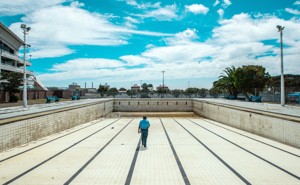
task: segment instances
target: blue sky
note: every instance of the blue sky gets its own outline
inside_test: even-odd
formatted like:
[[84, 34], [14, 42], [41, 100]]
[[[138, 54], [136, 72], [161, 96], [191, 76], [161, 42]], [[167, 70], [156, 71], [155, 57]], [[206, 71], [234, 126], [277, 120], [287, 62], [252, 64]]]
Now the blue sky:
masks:
[[176, 0], [152, 1], [130, 0], [83, 0], [79, 1], [67, 0], [15, 0], [15, 1], [0, 1], [0, 20], [22, 39], [21, 23], [25, 23], [32, 28], [28, 36], [28, 43], [32, 46], [28, 52], [31, 57], [32, 66], [30, 68], [46, 86], [65, 87], [74, 82], [84, 87], [85, 81], [89, 87], [107, 83], [112, 86], [129, 88], [132, 84], [151, 83], [156, 87], [162, 83], [162, 71], [165, 71], [165, 82], [171, 89], [180, 88], [184, 89], [188, 87], [209, 88], [226, 67], [248, 65], [263, 65], [271, 75], [278, 75], [280, 71], [279, 35], [275, 25], [285, 26], [284, 35], [284, 72], [291, 74], [300, 74], [300, 0]]

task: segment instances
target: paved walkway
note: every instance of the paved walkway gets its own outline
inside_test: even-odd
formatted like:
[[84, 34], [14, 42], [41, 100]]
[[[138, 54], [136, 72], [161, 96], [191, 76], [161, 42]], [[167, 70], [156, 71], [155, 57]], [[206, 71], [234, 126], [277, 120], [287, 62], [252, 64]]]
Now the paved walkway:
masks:
[[0, 119], [10, 118], [13, 117], [30, 114], [34, 114], [36, 113], [48, 111], [55, 110], [59, 108], [66, 108], [74, 106], [86, 105], [86, 104], [104, 101], [111, 100], [109, 99], [82, 99], [84, 100], [70, 101], [56, 102], [44, 104], [38, 104], [30, 105], [26, 108], [25, 108], [21, 106], [12, 107], [0, 108]]
[[[280, 104], [264, 103], [249, 102], [245, 101], [234, 100], [230, 100], [219, 98], [208, 98], [204, 99], [198, 99], [202, 101], [206, 101], [212, 103], [216, 103], [225, 105], [229, 106], [240, 107], [262, 111], [288, 115], [296, 117], [300, 117], [300, 106], [298, 105], [289, 105], [281, 106]], [[196, 98], [193, 100], [197, 100]]]
[[105, 184], [109, 185], [116, 184], [137, 184], [141, 185], [154, 184], [173, 184], [226, 184], [230, 185], [241, 184], [300, 185], [300, 150], [283, 144], [279, 143], [199, 117], [181, 118], [175, 117], [149, 118], [151, 124], [148, 141], [148, 148], [140, 147], [140, 136], [137, 132], [137, 127], [140, 117], [138, 118], [125, 118], [101, 119], [90, 122], [71, 129], [5, 152], [0, 153], [0, 184], [28, 184], [32, 185], [51, 184]]

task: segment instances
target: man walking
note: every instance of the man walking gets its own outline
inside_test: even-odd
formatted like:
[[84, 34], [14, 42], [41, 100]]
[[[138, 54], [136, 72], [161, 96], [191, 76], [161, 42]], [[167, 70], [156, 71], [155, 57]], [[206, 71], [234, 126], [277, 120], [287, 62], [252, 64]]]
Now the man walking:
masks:
[[146, 149], [147, 144], [148, 130], [148, 129], [150, 126], [150, 124], [146, 117], [147, 116], [143, 116], [143, 120], [141, 120], [139, 124], [138, 133], [140, 133], [141, 131], [142, 137], [141, 135], [142, 139], [142, 144]]

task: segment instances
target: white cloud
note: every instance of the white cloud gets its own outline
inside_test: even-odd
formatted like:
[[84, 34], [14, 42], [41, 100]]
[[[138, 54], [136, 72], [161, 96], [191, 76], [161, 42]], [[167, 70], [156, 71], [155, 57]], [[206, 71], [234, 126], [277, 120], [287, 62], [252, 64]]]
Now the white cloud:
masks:
[[207, 13], [209, 10], [210, 9], [206, 7], [202, 4], [193, 4], [188, 6], [186, 5], [185, 7], [187, 10], [195, 14], [205, 14], [203, 15], [207, 14]]
[[177, 10], [177, 6], [175, 4], [173, 5], [168, 5], [164, 7], [160, 7], [156, 9], [152, 10], [148, 10], [143, 14], [139, 14], [135, 16], [137, 16], [145, 19], [146, 18], [153, 18], [160, 21], [168, 21], [173, 20], [178, 18], [178, 15], [175, 13], [179, 10]]
[[294, 5], [300, 5], [300, 1], [296, 1], [295, 3], [294, 1]]
[[217, 6], [220, 2], [219, 0], [216, 0], [213, 6]]
[[[192, 64], [193, 68], [189, 70], [189, 74], [181, 74], [182, 70], [177, 70], [173, 67], [167, 68], [175, 73], [174, 78], [182, 77], [217, 77], [225, 68], [233, 65], [237, 66], [253, 64], [254, 65], [263, 65], [273, 76], [280, 72], [279, 65], [274, 65], [274, 62], [279, 61], [279, 44], [275, 45], [267, 45], [262, 42], [266, 40], [273, 40], [275, 41], [279, 39], [279, 35], [276, 29], [276, 24], [287, 25], [286, 34], [284, 35], [285, 43], [288, 47], [284, 49], [286, 57], [286, 73], [298, 73], [300, 69], [297, 65], [291, 66], [298, 60], [300, 48], [300, 35], [296, 34], [300, 27], [300, 20], [291, 20], [287, 21], [274, 17], [265, 16], [255, 20], [246, 14], [235, 15], [232, 19], [221, 21], [221, 26], [214, 29], [214, 33], [212, 38], [202, 43], [196, 40], [192, 40], [183, 43], [182, 39], [178, 39], [179, 35], [183, 35], [184, 32], [176, 34], [173, 38], [166, 39], [169, 46], [162, 47], [150, 48], [140, 56], [151, 58], [164, 65], [167, 64], [184, 67], [186, 65]], [[199, 62], [196, 66], [195, 62]]]
[[157, 2], [153, 4], [149, 3], [150, 2], [144, 3], [138, 3], [134, 0], [126, 0], [126, 3], [129, 5], [136, 7], [138, 9], [143, 9], [156, 8], [160, 8], [161, 6], [160, 7], [161, 3], [159, 2]]
[[140, 22], [140, 21], [134, 18], [128, 16], [123, 19], [127, 20], [127, 21], [135, 24], [139, 24]]
[[154, 48], [156, 46], [152, 44], [147, 44], [145, 48], [147, 49]]
[[223, 2], [222, 6], [226, 7], [225, 8], [231, 5], [232, 4], [230, 0], [223, 0]]
[[72, 2], [70, 6], [73, 7], [83, 7], [84, 5], [84, 3], [81, 3], [77, 1], [73, 2]]
[[295, 19], [288, 21], [272, 16], [267, 16], [259, 18], [253, 19], [247, 14], [242, 13], [234, 16], [230, 19], [220, 21], [221, 26], [213, 30], [213, 40], [221, 45], [224, 44], [233, 43], [254, 42], [268, 40], [275, 40], [279, 39], [279, 36], [276, 27], [278, 24], [286, 27], [285, 32], [286, 32], [285, 37], [285, 42], [288, 43], [294, 40], [300, 39], [300, 35], [298, 34], [296, 30], [300, 29], [300, 21]]
[[199, 38], [197, 34], [195, 29], [188, 29], [182, 32], [180, 32], [174, 35], [174, 37], [170, 37], [165, 39], [166, 43], [169, 45], [175, 45], [184, 44], [188, 44]]
[[37, 0], [39, 1], [33, 0], [20, 0], [16, 1], [2, 0], [4, 1], [0, 1], [0, 17], [3, 16], [12, 16], [22, 14], [26, 14], [37, 10], [43, 8], [61, 4], [61, 3], [71, 1], [69, 0], [50, 0], [52, 1], [46, 0]]
[[[221, 4], [223, 8], [226, 8], [232, 4], [231, 0], [223, 0], [223, 3]], [[216, 0], [213, 6], [216, 6], [220, 4], [220, 0]]]
[[126, 0], [126, 3], [133, 6], [137, 6], [139, 4], [134, 0]]
[[287, 8], [285, 8], [285, 11], [292, 14], [296, 15], [300, 15], [300, 11], [295, 9]]
[[152, 63], [152, 60], [149, 58], [133, 55], [128, 55], [124, 56], [121, 56], [120, 59], [126, 62], [128, 66], [136, 66], [144, 64], [149, 65]]
[[77, 58], [79, 59], [70, 60], [65, 63], [59, 64], [55, 64], [51, 70], [53, 71], [57, 71], [61, 72], [70, 71], [91, 70], [107, 69], [112, 68], [123, 67], [124, 65], [125, 64], [118, 60], [107, 59], [95, 58]]
[[[280, 65], [279, 34], [275, 26], [279, 24], [286, 27], [284, 31], [284, 51], [285, 73], [299, 74], [300, 68], [299, 64], [300, 53], [300, 36], [297, 31], [300, 30], [300, 20], [295, 19], [289, 20], [284, 20], [274, 16], [262, 16], [254, 18], [247, 14], [240, 14], [228, 19], [220, 21], [220, 26], [213, 29], [213, 37], [201, 43], [198, 39], [197, 31], [193, 29], [188, 29], [178, 33], [172, 37], [165, 40], [167, 45], [163, 47], [156, 47], [150, 44], [145, 51], [137, 55], [128, 55], [122, 56], [117, 60], [108, 60], [103, 63], [103, 59], [94, 59], [94, 62], [81, 60], [73, 63], [68, 61], [66, 65], [57, 65], [52, 69], [57, 73], [40, 75], [40, 80], [45, 80], [58, 81], [64, 79], [77, 79], [86, 78], [101, 82], [113, 82], [117, 81], [128, 82], [139, 80], [152, 81], [161, 79], [161, 71], [166, 69], [169, 79], [214, 78], [216, 79], [226, 67], [248, 65], [263, 65], [271, 75], [278, 75], [280, 72]], [[273, 44], [267, 44], [263, 42], [267, 40]], [[85, 65], [87, 63], [91, 64]]]
[[136, 24], [140, 24], [140, 21], [136, 19], [129, 16], [125, 17], [124, 16], [125, 22], [125, 26], [128, 28], [136, 28]]
[[67, 55], [74, 53], [76, 52], [64, 46], [54, 45], [52, 46], [37, 47], [37, 49], [30, 49], [30, 55], [32, 55], [32, 59], [43, 58], [50, 58], [59, 57]]
[[149, 2], [145, 3], [138, 3], [137, 1], [133, 0], [126, 0], [126, 3], [136, 8], [142, 12], [138, 14], [134, 14], [132, 15], [140, 19], [152, 18], [156, 20], [163, 21], [168, 21], [173, 20], [178, 18], [178, 15], [176, 14], [178, 11], [176, 4], [171, 5], [161, 6], [161, 2], [157, 2], [153, 4]]
[[219, 16], [219, 17], [222, 21], [224, 14], [224, 10], [223, 9], [219, 9], [218, 11], [217, 9], [217, 12]]
[[[71, 45], [101, 45], [110, 46], [127, 44], [127, 39], [133, 34], [156, 36], [170, 36], [171, 34], [147, 31], [141, 31], [133, 29], [129, 27], [115, 25], [109, 21], [107, 17], [97, 13], [92, 13], [77, 7], [80, 5], [66, 6], [57, 5], [55, 6], [37, 10], [29, 14], [22, 18], [23, 22], [14, 23], [9, 28], [21, 38], [22, 38], [22, 34], [20, 30], [20, 25], [24, 23], [32, 28], [28, 36], [28, 41], [32, 46], [33, 53], [32, 54], [34, 58], [41, 57], [45, 58], [48, 57], [54, 57], [61, 56], [72, 53], [74, 52], [67, 48]], [[129, 21], [134, 22], [134, 18], [128, 18]]]

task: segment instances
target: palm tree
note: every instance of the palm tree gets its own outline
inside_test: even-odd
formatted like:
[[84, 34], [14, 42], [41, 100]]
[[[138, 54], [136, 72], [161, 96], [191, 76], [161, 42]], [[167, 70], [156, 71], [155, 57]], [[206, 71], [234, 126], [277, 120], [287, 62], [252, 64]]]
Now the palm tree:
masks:
[[223, 74], [219, 76], [219, 80], [215, 83], [213, 84], [217, 86], [217, 89], [221, 90], [223, 92], [227, 92], [231, 95], [235, 97], [237, 96], [238, 92], [237, 88], [235, 86], [235, 81], [234, 74], [236, 70], [236, 69], [233, 65], [230, 69], [230, 67], [228, 67], [224, 70], [223, 70], [225, 74]]

